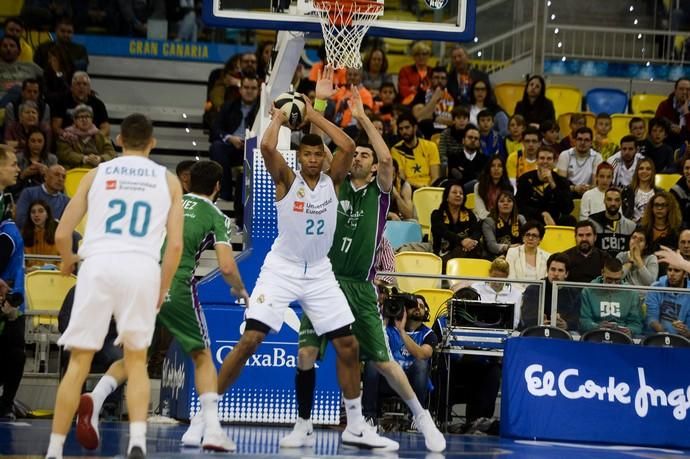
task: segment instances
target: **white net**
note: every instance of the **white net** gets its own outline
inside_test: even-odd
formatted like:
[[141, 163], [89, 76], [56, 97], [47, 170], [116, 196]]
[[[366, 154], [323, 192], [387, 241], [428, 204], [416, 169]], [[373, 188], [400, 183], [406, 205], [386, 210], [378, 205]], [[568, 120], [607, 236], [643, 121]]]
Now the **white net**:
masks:
[[362, 64], [360, 50], [363, 38], [369, 28], [380, 14], [383, 8], [383, 4], [372, 1], [367, 1], [319, 0], [314, 0], [314, 11], [320, 16], [328, 63], [337, 68], [361, 68]]

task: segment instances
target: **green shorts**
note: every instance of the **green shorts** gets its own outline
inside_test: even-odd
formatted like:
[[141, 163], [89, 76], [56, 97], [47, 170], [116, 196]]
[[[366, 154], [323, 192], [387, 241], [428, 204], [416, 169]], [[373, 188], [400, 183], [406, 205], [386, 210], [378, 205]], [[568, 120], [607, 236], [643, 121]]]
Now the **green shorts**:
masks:
[[183, 283], [173, 284], [168, 297], [161, 307], [157, 320], [170, 331], [186, 353], [204, 349], [210, 347], [209, 337], [205, 317], [194, 288]]
[[[353, 281], [337, 279], [355, 318], [352, 328], [353, 332], [359, 343], [360, 359], [381, 362], [392, 360], [392, 356], [388, 343], [386, 331], [378, 307], [376, 290], [372, 282]], [[322, 357], [327, 344], [326, 336], [317, 336], [305, 313], [301, 320], [299, 336], [299, 347], [318, 347]]]

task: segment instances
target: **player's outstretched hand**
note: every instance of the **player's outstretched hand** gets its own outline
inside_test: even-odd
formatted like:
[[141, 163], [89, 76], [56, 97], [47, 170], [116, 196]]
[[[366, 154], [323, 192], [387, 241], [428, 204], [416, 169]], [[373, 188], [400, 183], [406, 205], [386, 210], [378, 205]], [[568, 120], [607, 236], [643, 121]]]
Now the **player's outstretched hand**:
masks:
[[62, 262], [60, 266], [60, 271], [62, 275], [67, 276], [71, 275], [74, 271], [76, 265], [79, 261], [79, 255], [72, 253], [62, 256]]
[[237, 298], [239, 304], [241, 304], [245, 307], [249, 307], [249, 295], [246, 289], [242, 288], [241, 290], [237, 290], [233, 287], [232, 289], [231, 287], [231, 294], [236, 298]]
[[323, 74], [319, 71], [317, 78], [315, 93], [315, 98], [325, 100], [331, 98], [336, 91], [333, 80], [334, 76], [334, 69], [331, 64], [327, 64], [323, 70]]
[[360, 120], [367, 116], [365, 112], [361, 96], [356, 86], [351, 85], [350, 90], [351, 94], [351, 98], [347, 100], [348, 105], [352, 113], [353, 119]]

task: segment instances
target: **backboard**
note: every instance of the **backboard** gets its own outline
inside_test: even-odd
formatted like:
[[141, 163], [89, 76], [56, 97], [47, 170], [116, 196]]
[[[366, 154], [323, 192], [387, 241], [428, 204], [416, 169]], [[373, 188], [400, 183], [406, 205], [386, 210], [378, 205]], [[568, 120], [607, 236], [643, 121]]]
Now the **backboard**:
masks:
[[[476, 0], [385, 0], [384, 13], [368, 31], [367, 35], [418, 40], [432, 40], [462, 42], [474, 40]], [[211, 26], [234, 28], [282, 30], [321, 33], [319, 18], [312, 12], [311, 0], [208, 0], [203, 2], [203, 21]], [[375, 0], [383, 4], [384, 0]]]

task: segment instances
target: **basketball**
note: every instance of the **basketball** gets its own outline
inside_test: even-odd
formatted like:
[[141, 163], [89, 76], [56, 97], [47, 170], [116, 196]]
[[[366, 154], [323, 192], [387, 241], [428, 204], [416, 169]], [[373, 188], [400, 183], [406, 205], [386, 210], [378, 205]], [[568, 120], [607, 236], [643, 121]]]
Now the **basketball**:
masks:
[[306, 114], [306, 100], [305, 96], [297, 92], [285, 92], [278, 96], [274, 103], [275, 107], [281, 110], [287, 116], [287, 124], [291, 129], [295, 129], [301, 125], [305, 118]]

